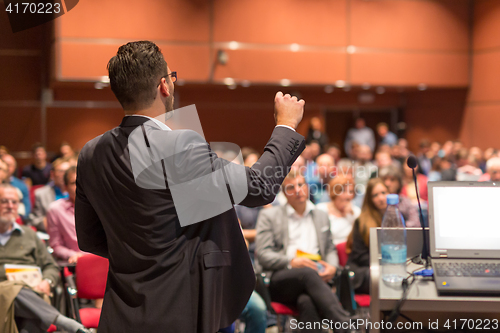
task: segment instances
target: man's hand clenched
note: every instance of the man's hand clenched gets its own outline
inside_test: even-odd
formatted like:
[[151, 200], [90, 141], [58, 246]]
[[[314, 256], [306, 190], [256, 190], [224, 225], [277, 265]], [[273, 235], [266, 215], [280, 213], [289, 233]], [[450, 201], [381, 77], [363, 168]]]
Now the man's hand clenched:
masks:
[[305, 101], [303, 99], [299, 100], [294, 96], [287, 94], [283, 95], [282, 91], [278, 91], [275, 97], [275, 117], [276, 125], [284, 125], [292, 127], [294, 130], [298, 125], [303, 117]]

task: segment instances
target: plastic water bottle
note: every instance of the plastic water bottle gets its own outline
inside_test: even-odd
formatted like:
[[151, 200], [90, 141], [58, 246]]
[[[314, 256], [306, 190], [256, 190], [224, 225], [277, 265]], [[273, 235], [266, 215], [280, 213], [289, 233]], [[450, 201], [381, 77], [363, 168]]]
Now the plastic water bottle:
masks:
[[382, 221], [381, 240], [380, 239], [382, 259], [382, 279], [386, 285], [396, 288], [401, 288], [403, 279], [407, 277], [406, 266], [407, 247], [406, 244], [406, 231], [398, 206], [399, 202], [399, 198], [397, 194], [387, 195], [387, 208]]

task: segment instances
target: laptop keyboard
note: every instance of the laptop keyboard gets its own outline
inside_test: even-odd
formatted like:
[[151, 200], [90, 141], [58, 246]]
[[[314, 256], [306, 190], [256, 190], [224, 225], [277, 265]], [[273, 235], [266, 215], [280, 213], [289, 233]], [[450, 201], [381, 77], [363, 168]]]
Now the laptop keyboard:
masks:
[[500, 263], [483, 262], [471, 263], [451, 262], [441, 263], [433, 262], [434, 273], [438, 276], [445, 276], [468, 277], [500, 277]]

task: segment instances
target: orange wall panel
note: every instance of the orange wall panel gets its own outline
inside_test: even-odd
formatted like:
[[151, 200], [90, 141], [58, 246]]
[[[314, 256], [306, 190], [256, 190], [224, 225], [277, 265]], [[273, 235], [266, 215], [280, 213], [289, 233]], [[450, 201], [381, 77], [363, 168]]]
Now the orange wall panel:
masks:
[[140, 2], [131, 0], [85, 0], [79, 2], [75, 8], [60, 18], [60, 25], [57, 31], [57, 37], [80, 38], [97, 38], [135, 40], [159, 40], [207, 42], [209, 35], [209, 1], [161, 0], [153, 0]]
[[[107, 76], [107, 63], [116, 53], [121, 44], [113, 44], [107, 45], [64, 42], [59, 44], [60, 48], [60, 57], [58, 58], [60, 69], [58, 77], [61, 80], [98, 80], [100, 76]], [[208, 70], [209, 66], [209, 52], [208, 47], [202, 46], [188, 46], [166, 45], [159, 43], [159, 46], [171, 70], [178, 71], [179, 77], [186, 80], [197, 81], [207, 80], [209, 74]]]
[[361, 84], [364, 82], [380, 85], [416, 85], [423, 83], [430, 86], [445, 87], [464, 87], [468, 85], [468, 54], [445, 54], [423, 53], [357, 53], [352, 55], [351, 84]]
[[466, 51], [468, 47], [468, 0], [460, 0], [417, 1], [411, 0], [380, 0], [376, 1], [356, 0], [351, 0], [351, 45], [364, 47], [385, 48], [394, 48], [412, 50], [457, 50]]
[[215, 79], [220, 80], [229, 77], [240, 80], [246, 80], [278, 84], [281, 79], [290, 79], [292, 83], [311, 84], [330, 84], [338, 80], [346, 80], [346, 58], [345, 54], [327, 51], [321, 52], [296, 52], [265, 50], [237, 50], [235, 51], [228, 51], [229, 59], [228, 63], [224, 66], [217, 66], [215, 73]]
[[468, 121], [462, 126], [461, 137], [466, 144], [470, 147], [475, 146], [485, 149], [489, 147], [500, 148], [500, 137], [498, 134], [500, 122], [500, 104], [494, 104], [496, 105], [467, 106], [467, 116], [463, 119]]
[[500, 101], [500, 50], [496, 52], [492, 52], [475, 54], [473, 58], [473, 69], [471, 90], [469, 102], [492, 101]]
[[251, 43], [282, 44], [298, 43], [299, 44], [329, 46], [346, 46], [346, 4], [347, 0], [316, 0], [312, 1], [294, 0], [275, 0], [271, 1], [265, 0], [216, 0], [214, 4], [214, 41], [234, 41]]
[[500, 47], [500, 39], [499, 35], [500, 27], [500, 1], [496, 0], [474, 0], [474, 15], [473, 44], [474, 50], [489, 48]]
[[49, 108], [47, 112], [47, 127], [48, 137], [47, 148], [51, 150], [56, 151], [62, 141], [68, 141], [74, 148], [78, 150], [82, 148], [86, 142], [103, 133], [119, 125], [124, 115], [123, 109], [79, 109], [53, 108]]

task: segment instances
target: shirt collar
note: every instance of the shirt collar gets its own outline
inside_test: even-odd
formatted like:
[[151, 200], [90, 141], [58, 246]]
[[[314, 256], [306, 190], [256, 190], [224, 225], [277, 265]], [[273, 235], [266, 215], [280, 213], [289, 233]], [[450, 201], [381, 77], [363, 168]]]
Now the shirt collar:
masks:
[[19, 224], [14, 221], [12, 225], [12, 229], [3, 234], [4, 235], [10, 235], [16, 230], [18, 230], [21, 234], [25, 232], [24, 231]]
[[171, 130], [168, 126], [157, 119], [148, 116], [142, 115], [127, 115], [130, 116], [143, 117], [147, 118], [151, 120], [161, 128], [159, 129], [165, 130], [171, 131], [169, 130]]
[[307, 216], [311, 211], [315, 209], [315, 205], [309, 200], [307, 200], [306, 205], [306, 207], [303, 215], [301, 216], [298, 215], [295, 210], [291, 205], [287, 203], [285, 207], [286, 211], [288, 217], [294, 217], [292, 216], [301, 217], [299, 218]]

